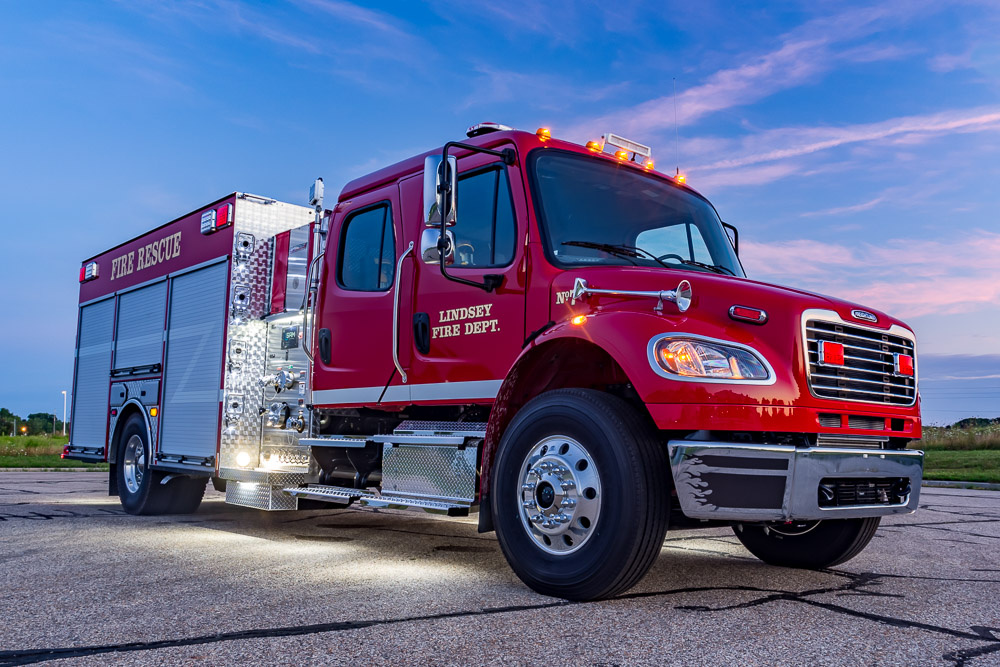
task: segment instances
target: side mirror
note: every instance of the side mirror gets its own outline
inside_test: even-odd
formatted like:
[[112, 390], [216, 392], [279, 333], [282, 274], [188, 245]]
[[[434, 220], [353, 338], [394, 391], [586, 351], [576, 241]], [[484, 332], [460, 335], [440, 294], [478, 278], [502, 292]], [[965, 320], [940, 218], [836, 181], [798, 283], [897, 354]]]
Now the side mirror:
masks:
[[446, 166], [441, 155], [430, 155], [425, 158], [423, 192], [423, 218], [426, 225], [441, 226], [443, 213], [446, 225], [451, 226], [456, 223], [457, 181], [457, 159], [449, 155]]
[[[436, 264], [440, 263], [442, 254], [438, 244], [441, 239], [440, 229], [435, 227], [428, 227], [421, 232], [420, 243], [420, 249], [422, 261], [428, 264]], [[455, 253], [454, 255], [455, 242], [454, 235], [449, 229], [444, 240], [444, 263], [451, 266], [454, 262]]]
[[739, 234], [738, 230], [735, 226], [725, 222], [722, 222], [723, 227], [733, 246], [735, 252], [738, 257], [739, 254]]

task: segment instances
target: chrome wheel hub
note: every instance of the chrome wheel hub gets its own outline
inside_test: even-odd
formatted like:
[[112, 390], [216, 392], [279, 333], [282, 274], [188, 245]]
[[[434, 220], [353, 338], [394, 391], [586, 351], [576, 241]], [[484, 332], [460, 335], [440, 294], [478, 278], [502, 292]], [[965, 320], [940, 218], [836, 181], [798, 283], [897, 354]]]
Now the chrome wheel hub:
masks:
[[522, 525], [538, 546], [546, 552], [560, 555], [570, 553], [580, 548], [593, 532], [601, 512], [602, 496], [600, 477], [591, 455], [578, 441], [566, 436], [558, 435], [545, 438], [534, 446], [522, 464], [519, 476], [518, 503]]
[[125, 483], [130, 493], [137, 493], [140, 489], [145, 471], [146, 457], [144, 444], [141, 437], [133, 434], [126, 444], [123, 460], [123, 474]]

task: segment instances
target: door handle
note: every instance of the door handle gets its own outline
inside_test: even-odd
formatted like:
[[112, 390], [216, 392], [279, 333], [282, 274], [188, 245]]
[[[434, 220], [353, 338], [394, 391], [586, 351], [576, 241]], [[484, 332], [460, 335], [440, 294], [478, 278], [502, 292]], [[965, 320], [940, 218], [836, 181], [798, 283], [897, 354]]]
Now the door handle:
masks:
[[430, 323], [429, 314], [424, 312], [419, 312], [414, 315], [413, 321], [414, 339], [415, 346], [421, 354], [428, 354], [430, 350]]

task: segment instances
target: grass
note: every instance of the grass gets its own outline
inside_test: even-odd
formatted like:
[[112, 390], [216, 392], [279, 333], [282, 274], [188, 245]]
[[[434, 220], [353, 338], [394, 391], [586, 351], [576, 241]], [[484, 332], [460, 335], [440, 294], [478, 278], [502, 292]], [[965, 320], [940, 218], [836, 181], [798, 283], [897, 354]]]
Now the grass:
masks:
[[62, 449], [69, 439], [61, 436], [0, 436], [0, 469], [9, 468], [88, 468], [96, 470], [107, 470], [107, 464], [93, 464], [61, 458]]
[[925, 463], [924, 478], [930, 480], [1000, 483], [1000, 423], [989, 423], [960, 428], [924, 426], [922, 440], [911, 443], [911, 448], [925, 450]]
[[1000, 450], [926, 450], [925, 455], [925, 469], [924, 478], [930, 480], [983, 482], [1000, 483]]

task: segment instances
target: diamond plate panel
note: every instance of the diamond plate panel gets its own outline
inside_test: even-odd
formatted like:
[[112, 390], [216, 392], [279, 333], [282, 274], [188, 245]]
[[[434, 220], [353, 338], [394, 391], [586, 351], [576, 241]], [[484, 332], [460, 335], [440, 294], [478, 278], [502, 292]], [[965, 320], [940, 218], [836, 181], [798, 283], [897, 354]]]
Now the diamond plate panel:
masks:
[[445, 500], [459, 500], [469, 503], [475, 499], [478, 445], [462, 448], [444, 446], [398, 445], [386, 443], [383, 450], [383, 464], [382, 493], [388, 495], [393, 494], [408, 495]]
[[487, 422], [457, 422], [405, 420], [394, 429], [394, 433], [407, 434], [432, 434], [449, 435], [454, 434], [484, 437], [487, 426]]
[[301, 472], [257, 470], [242, 468], [222, 468], [219, 473], [222, 479], [273, 486], [295, 486], [306, 483], [306, 474]]
[[227, 483], [226, 494], [226, 502], [231, 504], [272, 511], [285, 510], [298, 510], [298, 499], [283, 492], [282, 487], [263, 484], [231, 481]]
[[[274, 235], [312, 222], [315, 216], [312, 209], [248, 195], [240, 195], [236, 201], [229, 309], [223, 391], [225, 399], [219, 457], [219, 469], [237, 469], [236, 456], [241, 452], [247, 452], [254, 468], [260, 465], [263, 418], [259, 409], [264, 406], [264, 396], [258, 381], [267, 374], [267, 348], [269, 324], [260, 319], [269, 312], [269, 280], [273, 245], [270, 241]], [[276, 443], [285, 448], [297, 446], [299, 433], [285, 430]], [[238, 295], [244, 296], [235, 310], [234, 298]]]

